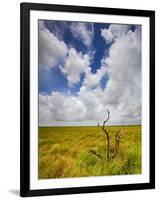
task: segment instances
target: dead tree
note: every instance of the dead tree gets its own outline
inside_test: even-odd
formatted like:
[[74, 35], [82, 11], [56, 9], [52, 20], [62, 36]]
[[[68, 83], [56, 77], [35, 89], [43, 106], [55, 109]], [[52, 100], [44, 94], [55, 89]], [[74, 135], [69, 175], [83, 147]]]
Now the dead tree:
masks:
[[109, 134], [106, 128], [106, 124], [105, 126], [106, 123], [109, 119], [110, 115], [110, 111], [107, 109], [106, 108], [107, 114], [107, 119], [103, 121], [103, 125], [101, 127], [98, 121], [98, 127], [100, 127], [104, 132], [106, 136], [107, 140], [107, 159], [109, 162], [110, 158], [110, 141]]
[[119, 150], [120, 138], [120, 134], [121, 130], [117, 131], [116, 135], [115, 136], [115, 141], [113, 151], [111, 150], [110, 143], [110, 138], [109, 133], [106, 127], [106, 122], [109, 120], [110, 116], [110, 111], [107, 109], [106, 108], [107, 114], [107, 119], [103, 121], [103, 125], [101, 127], [98, 121], [98, 125], [97, 126], [101, 128], [104, 133], [105, 133], [107, 141], [107, 161], [109, 161], [113, 159], [118, 154]]
[[[107, 116], [106, 120], [103, 121], [103, 125], [101, 127], [99, 121], [97, 125], [97, 126], [102, 129], [102, 130], [104, 133], [106, 137], [107, 144], [106, 145], [107, 151], [106, 155], [107, 161], [109, 161], [115, 158], [116, 156], [119, 152], [120, 136], [121, 130], [118, 130], [115, 136], [115, 140], [113, 148], [111, 148], [110, 143], [110, 138], [109, 133], [106, 127], [106, 121], [107, 123], [110, 117], [110, 112], [107, 108], [106, 110], [107, 112]], [[94, 150], [90, 149], [90, 152], [96, 156], [101, 159], [105, 159], [100, 155]]]

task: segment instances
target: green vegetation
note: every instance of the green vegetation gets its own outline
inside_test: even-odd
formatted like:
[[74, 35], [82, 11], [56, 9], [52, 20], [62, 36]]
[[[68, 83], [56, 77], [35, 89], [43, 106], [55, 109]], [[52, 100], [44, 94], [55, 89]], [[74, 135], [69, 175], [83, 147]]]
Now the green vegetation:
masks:
[[[142, 166], [141, 165], [141, 126], [112, 126], [107, 128], [110, 135], [110, 145], [112, 149], [114, 145], [114, 139], [117, 131], [122, 129], [120, 144], [120, 150], [117, 156], [112, 160], [108, 162], [106, 158], [106, 138], [102, 130], [98, 127], [39, 127], [39, 179], [54, 178], [94, 176], [118, 175], [131, 174], [140, 174]], [[91, 152], [90, 148], [102, 157], [102, 159]]]

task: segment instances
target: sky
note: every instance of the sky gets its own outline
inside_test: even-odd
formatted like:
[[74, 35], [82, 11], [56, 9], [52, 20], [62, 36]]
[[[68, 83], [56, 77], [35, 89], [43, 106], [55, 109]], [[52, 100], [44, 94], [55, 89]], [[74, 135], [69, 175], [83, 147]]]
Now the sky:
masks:
[[99, 121], [100, 125], [107, 116], [106, 108], [110, 110], [110, 118], [107, 125], [126, 125], [141, 124], [141, 25], [135, 25], [114, 24], [102, 23], [78, 22], [44, 20], [38, 20], [38, 40], [39, 78], [39, 126], [96, 126]]

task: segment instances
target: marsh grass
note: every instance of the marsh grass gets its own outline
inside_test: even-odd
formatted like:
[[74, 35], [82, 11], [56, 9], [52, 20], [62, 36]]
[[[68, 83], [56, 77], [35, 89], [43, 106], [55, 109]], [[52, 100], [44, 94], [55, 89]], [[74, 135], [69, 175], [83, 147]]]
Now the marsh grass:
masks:
[[[97, 127], [39, 127], [39, 171], [39, 179], [58, 178], [74, 177], [95, 176], [117, 175], [132, 174], [140, 174], [142, 166], [141, 165], [141, 126], [122, 126], [118, 127], [116, 126], [108, 127], [111, 140], [110, 139], [111, 147], [113, 149], [115, 135], [118, 130], [122, 129], [122, 132], [120, 146], [120, 150], [117, 156], [112, 160], [108, 162], [106, 158], [106, 140], [105, 136], [102, 131]], [[90, 152], [90, 148], [94, 150], [104, 159], [99, 158]]]

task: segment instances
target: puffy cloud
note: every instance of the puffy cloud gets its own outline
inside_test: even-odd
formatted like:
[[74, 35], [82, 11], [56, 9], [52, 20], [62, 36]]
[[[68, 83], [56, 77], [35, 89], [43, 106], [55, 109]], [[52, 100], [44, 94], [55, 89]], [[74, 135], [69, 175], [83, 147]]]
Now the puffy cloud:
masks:
[[102, 29], [101, 32], [101, 36], [105, 39], [108, 44], [112, 42], [114, 38], [114, 36], [110, 30], [111, 29]]
[[[84, 54], [81, 52], [77, 52], [76, 49], [72, 48], [68, 48], [64, 41], [60, 40], [55, 34], [51, 32], [46, 28], [45, 27], [44, 23], [41, 19], [39, 22], [39, 65], [43, 67], [48, 70], [55, 67], [57, 64], [59, 68], [60, 68], [62, 72], [66, 77], [68, 81], [69, 86], [71, 86], [79, 82], [81, 74], [85, 73], [86, 69], [89, 68], [91, 56], [89, 51], [88, 54]], [[78, 27], [86, 27], [80, 23], [73, 23], [72, 25], [73, 27], [73, 24], [78, 25], [80, 26]], [[90, 38], [86, 40], [86, 36], [88, 34], [89, 36], [89, 29], [88, 31], [87, 29], [88, 33], [85, 35], [85, 41], [89, 42]], [[84, 36], [84, 32], [86, 32], [85, 28], [83, 32], [83, 38]]]
[[55, 125], [59, 124], [59, 121], [63, 121], [67, 126], [71, 122], [75, 123], [73, 124], [78, 124], [78, 122], [82, 122], [82, 124], [86, 121], [90, 120], [91, 121], [95, 120], [93, 122], [97, 123], [96, 119], [100, 119], [105, 116], [105, 113], [103, 105], [101, 103], [100, 96], [97, 94], [100, 93], [100, 89], [96, 89], [99, 91], [83, 91], [82, 90], [81, 95], [74, 96], [63, 94], [59, 92], [54, 92], [50, 95], [39, 95], [39, 124], [42, 125]]
[[40, 20], [39, 23], [39, 49], [39, 64], [47, 69], [53, 68], [56, 65], [62, 62], [66, 57], [68, 50], [67, 46], [63, 41], [58, 39], [54, 34], [55, 33], [50, 32], [47, 28], [45, 28], [43, 21]]
[[92, 88], [100, 84], [100, 82], [105, 75], [107, 74], [107, 70], [106, 66], [100, 66], [102, 67], [98, 69], [96, 73], [92, 73], [91, 70], [91, 68], [89, 67], [86, 72], [85, 77], [83, 84], [84, 85], [89, 88]]
[[68, 83], [71, 87], [74, 84], [78, 83], [80, 80], [81, 73], [82, 75], [90, 65], [90, 59], [89, 55], [85, 54], [83, 54], [80, 52], [78, 53], [74, 48], [70, 48], [72, 49], [69, 49], [68, 56], [66, 60], [64, 65], [60, 68], [64, 75], [67, 77]]
[[39, 118], [40, 124], [46, 123], [46, 124], [51, 122], [55, 120], [60, 121], [70, 121], [82, 120], [86, 115], [86, 110], [85, 106], [82, 101], [81, 102], [78, 98], [71, 96], [64, 95], [58, 92], [53, 92], [52, 94], [47, 96], [48, 95], [42, 96], [44, 95], [39, 95], [39, 112], [40, 120]]
[[104, 104], [102, 103], [103, 93], [102, 89], [99, 86], [91, 90], [91, 89], [83, 85], [80, 89], [79, 94], [78, 92], [78, 97], [84, 104], [87, 109], [86, 121], [87, 120], [95, 120], [95, 123], [97, 123], [97, 120], [103, 119], [104, 116], [105, 118], [105, 108], [106, 108]]
[[109, 57], [104, 58], [103, 61], [108, 66], [109, 80], [105, 89], [105, 95], [103, 98], [103, 102], [110, 106], [115, 114], [113, 119], [119, 120], [120, 119], [124, 121], [132, 121], [140, 123], [141, 119], [141, 30], [139, 25], [134, 32], [130, 30], [126, 32], [127, 28], [123, 27], [123, 31], [119, 30], [121, 34], [119, 34], [116, 41], [114, 42], [109, 50]]
[[89, 23], [77, 23], [73, 22], [70, 27], [70, 29], [73, 35], [76, 39], [80, 40], [87, 46], [91, 46], [92, 44], [93, 39], [94, 35], [94, 31], [93, 24]]
[[129, 25], [112, 24], [111, 24], [109, 27], [110, 28], [101, 29], [101, 35], [105, 40], [108, 45], [110, 43], [113, 42], [113, 40], [122, 36], [124, 36], [129, 29]]

